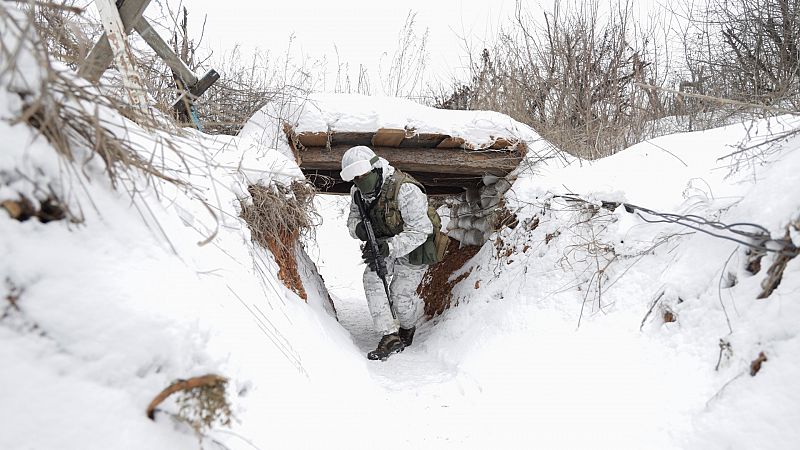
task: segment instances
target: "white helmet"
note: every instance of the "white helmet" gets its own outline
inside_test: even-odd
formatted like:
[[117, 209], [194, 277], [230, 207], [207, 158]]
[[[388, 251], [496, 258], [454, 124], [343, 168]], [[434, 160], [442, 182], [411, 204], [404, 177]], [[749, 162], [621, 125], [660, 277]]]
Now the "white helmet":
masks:
[[363, 175], [369, 172], [375, 167], [374, 165], [379, 161], [379, 157], [367, 146], [356, 146], [347, 150], [343, 156], [342, 161], [342, 169], [340, 173], [342, 180], [349, 182], [352, 181], [355, 177]]

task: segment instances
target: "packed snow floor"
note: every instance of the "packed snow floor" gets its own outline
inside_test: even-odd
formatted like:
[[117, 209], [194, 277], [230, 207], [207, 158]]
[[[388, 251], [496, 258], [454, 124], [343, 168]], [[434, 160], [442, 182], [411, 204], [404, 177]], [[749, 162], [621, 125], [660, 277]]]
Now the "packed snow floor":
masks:
[[[421, 323], [413, 346], [383, 362], [367, 362], [373, 380], [383, 389], [384, 404], [392, 416], [386, 418], [396, 431], [387, 436], [386, 448], [520, 448], [529, 444], [549, 448], [675, 448], [684, 436], [691, 435], [691, 411], [699, 409], [714, 393], [706, 379], [692, 375], [705, 370], [705, 362], [696, 356], [682, 355], [662, 344], [650, 342], [638, 332], [640, 310], [576, 330], [573, 312], [552, 303], [543, 308], [538, 299], [562, 287], [552, 284], [545, 275], [522, 291], [471, 299], [469, 307], [452, 309], [444, 318]], [[340, 321], [362, 354], [374, 348], [381, 334], [375, 333], [362, 291], [358, 292], [362, 269], [357, 244], [341, 237], [346, 231], [344, 217], [335, 213], [347, 199], [340, 196], [319, 199], [320, 207], [330, 212], [317, 232], [321, 274], [328, 281]]]

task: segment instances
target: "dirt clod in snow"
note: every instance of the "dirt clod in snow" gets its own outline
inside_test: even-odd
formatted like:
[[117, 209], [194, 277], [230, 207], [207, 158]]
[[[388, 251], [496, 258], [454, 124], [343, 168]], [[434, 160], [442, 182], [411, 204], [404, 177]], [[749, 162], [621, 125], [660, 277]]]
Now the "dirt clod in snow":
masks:
[[748, 261], [746, 266], [746, 270], [750, 273], [754, 275], [761, 271], [761, 262], [766, 253], [762, 252], [758, 252], [752, 251], [748, 253]]
[[768, 360], [768, 359], [763, 351], [759, 353], [757, 358], [751, 362], [750, 369], [750, 376], [754, 376], [760, 371], [762, 363]]
[[67, 216], [66, 208], [56, 199], [49, 197], [41, 201], [38, 210], [33, 202], [22, 195], [18, 200], [5, 200], [0, 203], [0, 208], [5, 210], [11, 218], [23, 222], [35, 217], [39, 219], [41, 223], [46, 223], [65, 219]]

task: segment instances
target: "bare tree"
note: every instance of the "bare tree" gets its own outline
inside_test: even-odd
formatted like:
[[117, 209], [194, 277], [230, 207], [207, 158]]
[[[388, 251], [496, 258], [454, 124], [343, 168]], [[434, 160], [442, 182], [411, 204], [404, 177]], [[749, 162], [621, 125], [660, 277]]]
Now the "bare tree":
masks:
[[769, 105], [780, 104], [797, 108], [800, 103], [800, 0], [710, 0], [698, 6], [690, 4], [685, 8], [689, 14], [689, 23], [687, 35], [687, 67], [696, 82], [704, 83], [702, 93], [746, 102]]
[[597, 0], [570, 6], [558, 2], [538, 19], [517, 4], [513, 27], [502, 31], [498, 43], [491, 49], [484, 49], [469, 83], [456, 87], [449, 96], [439, 100], [440, 107], [497, 110], [533, 126], [539, 133], [565, 151], [588, 158], [601, 157], [622, 149], [649, 136], [650, 121], [665, 116], [664, 100], [659, 92], [643, 90], [636, 83], [659, 83], [664, 80], [654, 63], [659, 54], [651, 32], [638, 29], [631, 17], [631, 4], [623, 3], [601, 19]]

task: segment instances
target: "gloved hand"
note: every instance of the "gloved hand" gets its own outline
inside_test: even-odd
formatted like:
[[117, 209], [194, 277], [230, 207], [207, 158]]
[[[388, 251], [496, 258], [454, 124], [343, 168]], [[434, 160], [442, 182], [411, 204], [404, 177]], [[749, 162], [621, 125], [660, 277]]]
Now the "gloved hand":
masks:
[[368, 238], [365, 225], [364, 226], [363, 222], [359, 222], [356, 226], [355, 231], [356, 236], [362, 241], [363, 241], [367, 242]]
[[[372, 271], [377, 271], [377, 264], [371, 248], [368, 244], [364, 244], [362, 251], [362, 258], [365, 263], [369, 266]], [[378, 247], [382, 257], [386, 258], [389, 254], [389, 249], [387, 241], [378, 241]]]

